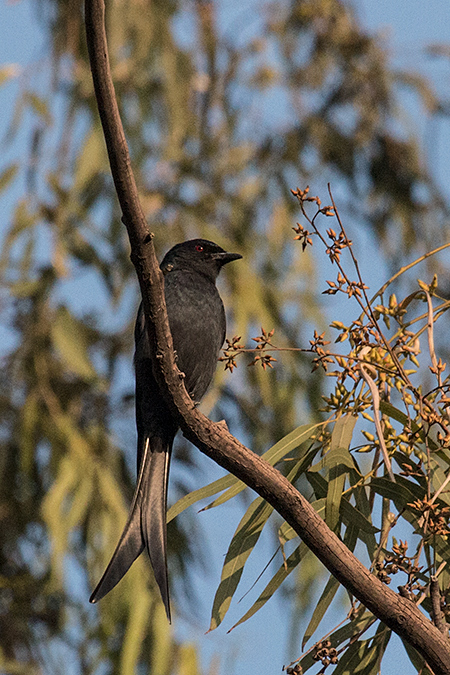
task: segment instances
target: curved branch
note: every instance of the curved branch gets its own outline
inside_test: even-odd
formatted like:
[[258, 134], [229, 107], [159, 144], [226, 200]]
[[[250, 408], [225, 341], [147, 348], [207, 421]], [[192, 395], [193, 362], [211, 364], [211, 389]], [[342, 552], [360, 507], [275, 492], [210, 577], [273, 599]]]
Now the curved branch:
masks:
[[394, 593], [367, 569], [329, 528], [306, 500], [281, 473], [235, 439], [222, 425], [212, 422], [197, 410], [187, 393], [174, 360], [172, 342], [164, 298], [163, 281], [148, 228], [139, 201], [126, 142], [119, 114], [110, 73], [104, 24], [104, 0], [85, 0], [86, 30], [94, 84], [113, 176], [131, 244], [131, 256], [139, 279], [150, 338], [153, 350], [155, 375], [165, 398], [176, 416], [184, 435], [204, 453], [244, 482], [270, 503], [291, 526], [333, 575], [376, 616], [417, 650], [425, 659], [436, 675], [450, 675], [450, 644], [443, 634], [423, 615], [413, 602]]

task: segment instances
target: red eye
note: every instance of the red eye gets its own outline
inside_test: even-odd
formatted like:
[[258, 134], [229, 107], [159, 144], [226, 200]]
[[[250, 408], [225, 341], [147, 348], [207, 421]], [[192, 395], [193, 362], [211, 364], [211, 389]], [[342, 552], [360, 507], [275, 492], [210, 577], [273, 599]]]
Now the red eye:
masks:
[[195, 246], [195, 250], [198, 252], [202, 252], [204, 250], [203, 246], [198, 244], [198, 245]]

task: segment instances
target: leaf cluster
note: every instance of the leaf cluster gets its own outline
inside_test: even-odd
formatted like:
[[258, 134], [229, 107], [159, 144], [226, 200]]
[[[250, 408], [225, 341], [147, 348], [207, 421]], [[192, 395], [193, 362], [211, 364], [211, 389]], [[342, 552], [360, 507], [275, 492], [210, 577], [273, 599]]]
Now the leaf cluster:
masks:
[[[339, 333], [334, 343], [348, 346], [347, 352], [335, 353], [326, 347], [331, 343], [315, 331], [309, 351], [313, 353], [313, 372], [319, 365], [335, 382], [334, 391], [323, 396], [328, 417], [322, 424], [300, 427], [280, 441], [263, 456], [287, 472], [287, 478], [310, 496], [311, 503], [352, 552], [357, 548], [374, 574], [388, 585], [396, 574], [405, 574], [397, 592], [424, 608], [438, 627], [447, 633], [448, 598], [450, 591], [450, 547], [448, 542], [450, 531], [450, 419], [448, 415], [450, 376], [446, 374], [446, 364], [437, 356], [434, 335], [435, 322], [443, 317], [450, 304], [440, 296], [436, 276], [429, 285], [419, 280], [417, 289], [399, 303], [392, 292], [387, 303], [383, 302], [392, 279], [370, 299], [356, 257], [335, 206], [323, 209], [318, 198], [308, 198], [308, 190], [293, 191], [309, 224], [308, 238], [317, 237], [331, 263], [337, 266], [337, 278], [341, 292], [356, 301], [361, 315], [348, 326], [336, 320], [330, 326]], [[334, 672], [351, 672], [350, 663], [357, 663], [366, 675], [378, 672], [391, 633], [350, 596], [344, 639], [340, 625], [313, 645], [289, 672], [304, 673], [320, 660], [322, 674], [331, 665], [339, 664]], [[259, 496], [248, 508], [237, 529], [229, 547], [212, 611], [211, 629], [219, 625], [227, 613], [248, 559], [273, 511]], [[251, 607], [232, 628], [254, 615], [295, 569], [300, 575], [309, 550], [301, 542], [289, 553], [285, 546], [297, 536], [286, 523], [277, 527], [279, 545], [272, 558], [280, 564]], [[327, 612], [339, 588], [339, 582], [330, 575], [303, 636], [303, 646], [309, 641]], [[318, 218], [322, 215], [337, 217], [340, 235], [329, 229], [326, 236], [339, 244], [339, 251], [322, 235]], [[244, 348], [237, 338], [229, 341], [225, 353], [228, 361], [253, 350]], [[234, 480], [226, 485], [227, 491], [206, 508], [217, 507], [244, 487]], [[257, 341], [263, 352], [277, 351], [268, 332], [263, 330]], [[195, 493], [195, 501], [225, 488], [225, 482], [218, 482]], [[309, 216], [304, 202], [314, 202], [317, 209], [313, 217]], [[421, 659], [410, 648], [406, 650], [415, 666]], [[407, 540], [397, 540], [397, 531], [414, 543], [411, 555]], [[377, 629], [371, 638], [361, 638], [368, 629]], [[353, 266], [357, 281], [352, 281], [347, 269]], [[420, 350], [425, 336], [428, 354]], [[298, 238], [304, 251], [305, 238]], [[426, 311], [412, 311], [422, 305]]]

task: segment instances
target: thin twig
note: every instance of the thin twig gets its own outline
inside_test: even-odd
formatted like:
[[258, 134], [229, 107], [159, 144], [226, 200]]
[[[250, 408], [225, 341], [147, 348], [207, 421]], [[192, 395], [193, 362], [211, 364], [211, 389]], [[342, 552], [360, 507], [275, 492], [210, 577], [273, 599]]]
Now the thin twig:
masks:
[[444, 636], [448, 636], [448, 628], [445, 620], [443, 614], [441, 606], [441, 596], [438, 579], [434, 575], [431, 577], [430, 586], [431, 613], [434, 623]]
[[422, 262], [429, 257], [434, 255], [449, 247], [450, 247], [450, 243], [447, 243], [431, 251], [424, 254], [409, 264], [403, 267], [388, 280], [383, 285], [370, 300], [370, 304], [373, 304], [377, 297], [382, 296], [386, 289], [398, 278], [406, 272]]
[[438, 363], [435, 351], [434, 340], [434, 325], [433, 308], [432, 301], [430, 293], [426, 289], [425, 293], [427, 301], [427, 328], [428, 342], [430, 357], [435, 373], [438, 379], [438, 386], [441, 387], [441, 372], [438, 366]]
[[359, 370], [360, 370], [362, 376], [369, 387], [372, 395], [373, 408], [374, 412], [374, 420], [382, 454], [387, 471], [391, 479], [394, 483], [396, 482], [388, 452], [386, 446], [380, 420], [380, 397], [378, 389], [374, 381], [368, 373], [364, 365], [360, 364]]

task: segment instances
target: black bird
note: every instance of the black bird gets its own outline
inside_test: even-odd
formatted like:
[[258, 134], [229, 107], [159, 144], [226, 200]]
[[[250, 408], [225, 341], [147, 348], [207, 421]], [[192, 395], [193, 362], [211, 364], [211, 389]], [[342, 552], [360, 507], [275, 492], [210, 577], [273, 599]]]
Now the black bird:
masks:
[[[163, 398], [153, 374], [144, 313], [141, 303], [137, 318], [135, 334], [136, 418], [138, 440], [137, 449], [138, 479], [127, 523], [107, 569], [90, 598], [90, 602], [94, 603], [101, 599], [117, 584], [144, 549], [147, 549], [169, 621], [170, 613], [166, 549], [166, 519], [167, 487], [171, 450], [178, 426]], [[166, 255], [161, 264], [165, 279], [165, 296], [169, 321], [179, 369], [185, 374], [184, 383], [189, 394], [195, 402], [201, 400], [209, 386], [215, 371], [220, 350], [225, 338], [226, 321], [223, 304], [215, 284], [219, 272], [225, 263], [242, 258], [240, 254], [226, 252], [215, 243], [202, 239], [195, 239], [175, 245]]]

